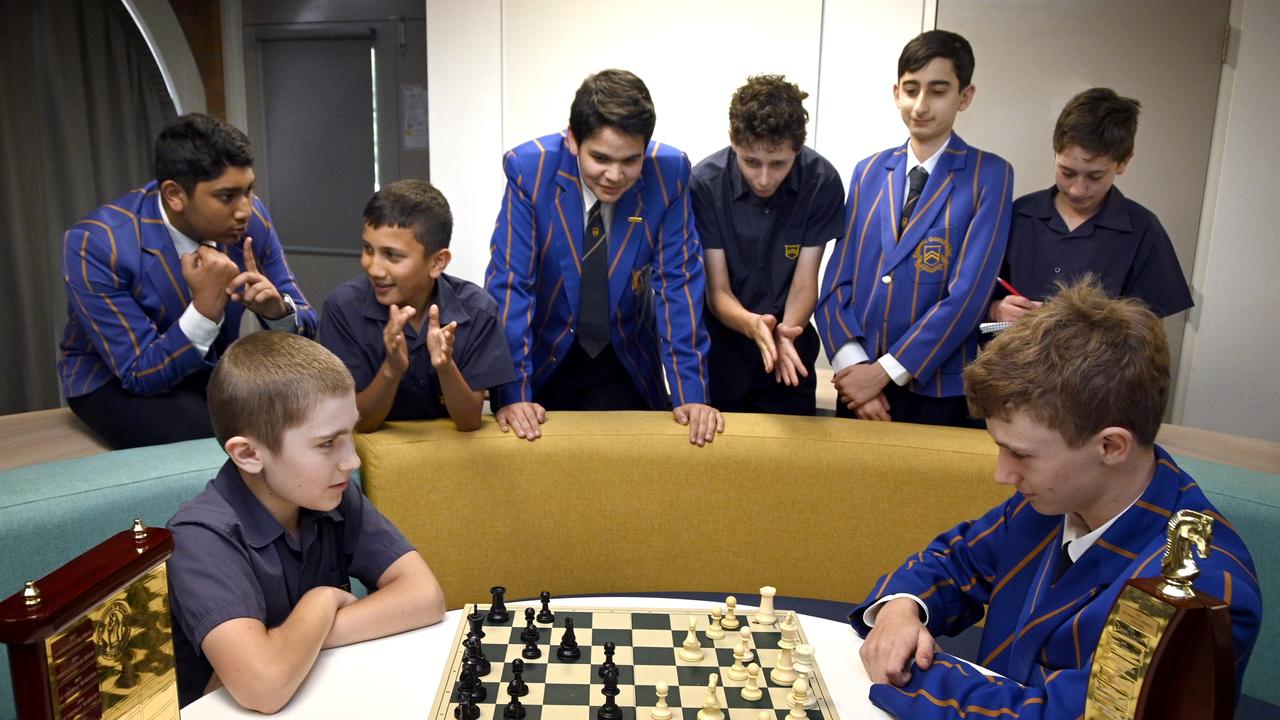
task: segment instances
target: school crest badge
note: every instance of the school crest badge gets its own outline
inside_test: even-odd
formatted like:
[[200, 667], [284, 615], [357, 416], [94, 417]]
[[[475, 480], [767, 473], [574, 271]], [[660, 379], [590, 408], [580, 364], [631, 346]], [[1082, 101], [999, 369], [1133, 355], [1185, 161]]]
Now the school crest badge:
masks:
[[631, 286], [634, 293], [639, 294], [643, 293], [648, 288], [649, 282], [649, 267], [631, 271]]
[[951, 254], [950, 242], [944, 237], [933, 236], [926, 239], [917, 246], [914, 254], [916, 271], [927, 273], [943, 273], [947, 270]]
[[784, 256], [789, 260], [795, 260], [800, 254], [800, 244], [786, 244], [784, 247]]

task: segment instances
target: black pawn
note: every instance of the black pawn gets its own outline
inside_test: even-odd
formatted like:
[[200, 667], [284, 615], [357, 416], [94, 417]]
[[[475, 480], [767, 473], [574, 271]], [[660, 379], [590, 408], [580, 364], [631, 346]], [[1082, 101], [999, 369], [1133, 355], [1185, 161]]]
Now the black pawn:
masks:
[[463, 702], [469, 699], [473, 703], [483, 702], [487, 696], [487, 690], [479, 680], [474, 665], [464, 663], [461, 673], [460, 681], [457, 690], [459, 701]]
[[492, 598], [491, 608], [487, 614], [486, 619], [490, 624], [501, 625], [508, 623], [510, 620], [510, 614], [505, 607], [504, 596], [506, 591], [505, 587], [499, 586], [495, 586], [491, 588]]
[[524, 667], [523, 661], [519, 659], [515, 659], [512, 663], [512, 672], [513, 678], [507, 687], [507, 692], [510, 697], [522, 697], [528, 694], [529, 689], [522, 678]]
[[602, 674], [604, 685], [601, 691], [605, 698], [603, 705], [598, 710], [596, 716], [597, 720], [622, 720], [623, 716], [622, 710], [616, 703], [615, 698], [620, 692], [618, 685], [618, 673], [616, 668], [609, 668]]
[[503, 716], [504, 720], [522, 720], [526, 715], [526, 711], [518, 696], [512, 696], [509, 703], [505, 707], [503, 711]]
[[531, 642], [536, 643], [540, 638], [540, 631], [534, 623], [534, 616], [535, 612], [532, 607], [526, 607], [524, 612], [526, 623], [526, 628], [521, 632], [520, 639], [527, 644]]
[[465, 649], [464, 663], [468, 663], [474, 666], [478, 678], [483, 677], [488, 675], [491, 669], [491, 664], [484, 654], [482, 643], [479, 639], [469, 636], [463, 640], [463, 645]]
[[549, 624], [554, 622], [555, 617], [554, 613], [550, 610], [549, 605], [551, 599], [551, 595], [548, 591], [544, 591], [540, 594], [541, 608], [536, 618], [539, 623]]
[[458, 720], [476, 720], [480, 714], [480, 709], [473, 702], [468, 694], [464, 694], [455, 709], [453, 715]]
[[604, 646], [604, 652], [605, 658], [603, 663], [597, 672], [601, 678], [605, 678], [606, 673], [612, 671], [616, 676], [618, 669], [613, 659], [617, 647], [613, 641], [607, 641]]
[[485, 619], [485, 615], [477, 609], [466, 617], [470, 627], [468, 634], [469, 637], [475, 637], [482, 640], [485, 636], [483, 629], [483, 624]]
[[525, 659], [533, 660], [542, 657], [542, 652], [538, 646], [537, 641], [526, 641], [525, 646], [520, 655]]
[[581, 658], [581, 651], [576, 640], [572, 617], [565, 618], [565, 630], [556, 653], [558, 659], [565, 662], [573, 662]]

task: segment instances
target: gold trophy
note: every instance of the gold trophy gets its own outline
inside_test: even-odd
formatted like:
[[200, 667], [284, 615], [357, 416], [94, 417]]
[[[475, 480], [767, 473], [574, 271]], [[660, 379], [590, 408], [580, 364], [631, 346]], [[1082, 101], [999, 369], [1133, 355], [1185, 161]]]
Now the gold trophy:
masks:
[[1128, 580], [1104, 625], [1094, 657], [1086, 699], [1085, 720], [1191, 720], [1229, 720], [1233, 716], [1236, 696], [1233, 639], [1228, 606], [1220, 600], [1196, 591], [1192, 584], [1198, 573], [1193, 548], [1203, 560], [1211, 550], [1213, 518], [1203, 513], [1183, 509], [1171, 515], [1160, 576]]
[[172, 535], [164, 528], [148, 529], [136, 518], [132, 528], [117, 534], [38, 581], [27, 582], [24, 589], [0, 603], [0, 641], [8, 645], [18, 720], [177, 720], [179, 712], [165, 561], [173, 551]]

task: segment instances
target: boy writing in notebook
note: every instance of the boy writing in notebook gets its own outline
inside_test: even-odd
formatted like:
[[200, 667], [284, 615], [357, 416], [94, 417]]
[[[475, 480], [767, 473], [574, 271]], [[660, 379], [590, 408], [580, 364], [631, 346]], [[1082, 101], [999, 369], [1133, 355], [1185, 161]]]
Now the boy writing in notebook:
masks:
[[494, 299], [475, 284], [443, 273], [450, 261], [451, 212], [443, 193], [425, 181], [401, 180], [376, 191], [364, 210], [361, 264], [365, 273], [338, 286], [325, 301], [321, 324], [321, 342], [343, 361], [355, 380], [360, 418], [357, 429], [363, 432], [375, 431], [384, 421], [450, 417], [460, 431], [475, 430], [480, 424], [484, 390], [515, 380], [515, 373]]
[[[285, 705], [309, 673], [321, 649], [376, 638], [439, 622], [444, 614], [443, 590], [421, 556], [349, 479], [360, 464], [352, 438], [358, 415], [350, 373], [334, 355], [313, 341], [284, 333], [259, 331], [231, 345], [212, 374], [208, 391], [212, 428], [230, 458], [200, 496], [184, 504], [168, 523], [176, 547], [167, 564], [180, 704], [184, 706], [221, 685], [244, 707], [271, 714]], [[360, 600], [349, 592], [350, 576], [376, 590]]]

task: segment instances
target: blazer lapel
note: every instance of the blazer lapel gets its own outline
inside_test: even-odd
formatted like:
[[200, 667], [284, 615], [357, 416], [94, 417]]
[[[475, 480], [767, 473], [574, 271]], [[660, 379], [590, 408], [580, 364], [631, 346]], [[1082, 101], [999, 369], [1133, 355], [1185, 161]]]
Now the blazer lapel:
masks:
[[[905, 144], [886, 159], [884, 167], [884, 185], [882, 186], [879, 210], [881, 248], [883, 257], [892, 259], [898, 242], [898, 229], [905, 184], [907, 157], [907, 148]], [[891, 268], [894, 263], [886, 262], [885, 269]]]
[[610, 254], [609, 279], [610, 318], [619, 305], [622, 295], [632, 283], [631, 274], [640, 245], [647, 242], [646, 238], [648, 233], [647, 221], [643, 215], [643, 199], [640, 190], [643, 177], [615, 203], [613, 218], [608, 237]]
[[943, 215], [949, 199], [955, 187], [956, 175], [962, 173], [965, 167], [967, 147], [957, 135], [953, 134], [927, 181], [914, 212], [890, 256], [887, 266], [894, 267], [911, 253], [919, 243], [927, 237], [928, 231], [945, 219]]
[[181, 262], [167, 228], [160, 216], [158, 195], [148, 194], [143, 200], [138, 213], [139, 225], [139, 243], [142, 254], [140, 261], [147, 287], [152, 296], [161, 300], [165, 314], [164, 321], [172, 323], [177, 321], [190, 301], [190, 293], [182, 274]]
[[1066, 623], [1070, 623], [1080, 609], [1108, 586], [1120, 569], [1116, 567], [1104, 567], [1101, 556], [1091, 548], [1061, 576], [1056, 584], [1052, 583], [1060, 562], [1058, 540], [1046, 550], [1047, 561], [1042, 563], [1036, 585], [1042, 589], [1030, 599], [1010, 652], [1007, 676], [1028, 683], [1039, 660], [1040, 651], [1047, 645], [1050, 637]]
[[577, 318], [580, 290], [582, 240], [584, 221], [583, 201], [576, 157], [566, 149], [562, 154], [560, 166], [556, 175], [556, 192], [554, 202], [555, 214], [552, 219], [550, 250], [559, 265], [564, 285], [564, 291], [573, 315]]

